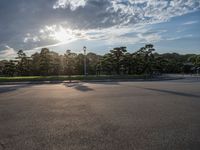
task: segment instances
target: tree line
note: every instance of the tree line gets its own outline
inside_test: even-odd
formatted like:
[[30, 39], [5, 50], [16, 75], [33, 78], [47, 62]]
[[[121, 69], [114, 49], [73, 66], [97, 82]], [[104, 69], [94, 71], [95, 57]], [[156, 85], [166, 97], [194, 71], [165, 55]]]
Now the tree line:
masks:
[[57, 53], [46, 48], [42, 48], [40, 53], [37, 52], [32, 55], [29, 58], [22, 49], [18, 51], [17, 56], [14, 60], [4, 60], [0, 61], [0, 76], [42, 76], [65, 75], [84, 75], [84, 60], [86, 56], [87, 72], [90, 75], [122, 75], [145, 74], [149, 74], [176, 73], [194, 73], [199, 70], [200, 66], [200, 55], [192, 54], [181, 55], [177, 53], [172, 53], [158, 54], [155, 50], [153, 44], [147, 44], [135, 52], [132, 53], [128, 52], [126, 47], [119, 47], [113, 48], [110, 52], [103, 55], [98, 55], [91, 52], [86, 55], [82, 54], [73, 53], [71, 50], [67, 50], [65, 54], [61, 55]]

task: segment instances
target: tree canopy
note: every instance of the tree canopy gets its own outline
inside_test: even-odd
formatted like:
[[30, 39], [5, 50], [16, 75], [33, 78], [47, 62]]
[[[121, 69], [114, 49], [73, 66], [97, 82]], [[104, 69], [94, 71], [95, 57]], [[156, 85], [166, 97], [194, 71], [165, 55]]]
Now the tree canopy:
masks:
[[60, 55], [53, 51], [51, 51], [47, 48], [42, 48], [40, 53], [37, 52], [29, 57], [25, 54], [23, 50], [18, 50], [17, 57], [13, 60], [4, 60], [0, 61], [0, 76], [27, 76], [38, 75], [42, 76], [59, 75], [82, 75], [84, 72], [84, 59], [86, 56], [87, 69], [87, 73], [91, 75], [98, 75], [102, 74], [115, 75], [120, 75], [143, 74], [152, 74], [159, 73], [157, 74], [166, 73], [190, 73], [194, 72], [199, 69], [200, 65], [200, 55], [192, 54], [182, 55], [174, 53], [157, 54], [153, 44], [147, 44], [136, 51], [132, 53], [128, 52], [126, 47], [116, 47], [111, 50], [107, 53], [103, 55], [98, 55], [91, 52], [86, 55], [74, 53], [68, 49], [64, 55]]

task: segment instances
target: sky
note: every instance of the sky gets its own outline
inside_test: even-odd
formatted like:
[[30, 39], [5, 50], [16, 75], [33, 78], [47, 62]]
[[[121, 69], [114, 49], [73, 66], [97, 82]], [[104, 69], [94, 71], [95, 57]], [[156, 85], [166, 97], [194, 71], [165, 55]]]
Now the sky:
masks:
[[29, 55], [39, 51], [44, 47], [62, 54], [68, 49], [71, 49], [73, 52], [82, 53], [83, 46], [87, 47], [88, 52], [94, 52], [100, 54], [108, 53], [110, 49], [120, 46], [127, 46], [128, 52], [133, 52], [148, 43], [154, 44], [156, 51], [160, 53], [173, 52], [182, 53], [180, 54], [193, 53], [200, 54], [200, 0], [0, 0], [0, 59], [9, 59], [15, 57], [18, 50], [22, 49]]

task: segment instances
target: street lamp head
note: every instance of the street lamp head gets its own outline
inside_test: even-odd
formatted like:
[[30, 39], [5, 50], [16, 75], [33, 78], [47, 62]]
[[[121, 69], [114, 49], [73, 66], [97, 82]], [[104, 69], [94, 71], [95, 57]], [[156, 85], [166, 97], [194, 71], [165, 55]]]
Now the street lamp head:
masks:
[[83, 47], [84, 55], [86, 55], [86, 46]]
[[84, 45], [83, 50], [86, 51], [86, 46], [85, 47]]
[[66, 53], [69, 54], [71, 53], [71, 50], [66, 50]]

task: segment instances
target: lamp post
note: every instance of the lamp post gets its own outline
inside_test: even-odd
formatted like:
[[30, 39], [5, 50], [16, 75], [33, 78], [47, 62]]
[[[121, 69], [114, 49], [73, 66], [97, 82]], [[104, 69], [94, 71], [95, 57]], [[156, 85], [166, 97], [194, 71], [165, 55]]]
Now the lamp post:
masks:
[[87, 67], [86, 64], [87, 66], [86, 62], [86, 58], [87, 60], [86, 55], [86, 48], [87, 50], [86, 46], [83, 47], [84, 55], [84, 75], [87, 76]]

